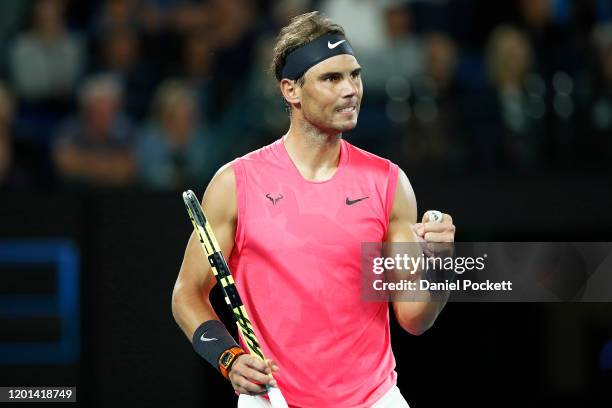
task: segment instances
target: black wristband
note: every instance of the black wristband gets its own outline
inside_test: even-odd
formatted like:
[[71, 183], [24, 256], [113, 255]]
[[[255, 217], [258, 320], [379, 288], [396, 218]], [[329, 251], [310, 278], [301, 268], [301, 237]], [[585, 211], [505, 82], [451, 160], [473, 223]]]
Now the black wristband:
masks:
[[238, 347], [238, 345], [221, 321], [215, 320], [210, 320], [201, 324], [195, 331], [192, 340], [192, 344], [195, 351], [219, 371], [219, 358], [223, 352], [233, 347]]

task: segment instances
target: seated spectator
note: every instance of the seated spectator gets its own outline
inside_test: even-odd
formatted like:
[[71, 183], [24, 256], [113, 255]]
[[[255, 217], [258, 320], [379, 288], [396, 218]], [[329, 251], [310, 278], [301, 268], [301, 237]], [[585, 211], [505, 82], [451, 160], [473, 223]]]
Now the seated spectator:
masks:
[[124, 111], [132, 120], [142, 120], [146, 114], [146, 109], [154, 87], [157, 81], [157, 72], [155, 64], [148, 64], [141, 54], [141, 40], [138, 33], [133, 29], [117, 27], [109, 31], [102, 37], [98, 54], [101, 59], [98, 65], [100, 71], [111, 73], [119, 80], [124, 90]]
[[107, 75], [99, 75], [86, 80], [79, 92], [80, 117], [70, 120], [60, 128], [53, 152], [55, 162], [60, 175], [69, 185], [89, 187], [116, 187], [129, 185], [134, 179], [136, 167], [132, 151], [130, 127], [128, 122], [121, 112], [122, 98], [122, 89], [114, 77]]
[[[434, 173], [445, 172], [460, 173], [463, 169], [465, 149], [463, 145], [463, 130], [460, 94], [456, 83], [457, 49], [452, 39], [443, 33], [431, 33], [426, 38], [424, 44], [424, 56], [425, 72], [412, 80], [414, 90], [410, 99], [412, 113], [408, 119], [403, 142], [403, 152], [402, 159], [407, 162], [401, 167]], [[389, 103], [403, 103], [393, 94], [394, 99]]]
[[72, 90], [78, 79], [84, 63], [83, 45], [79, 37], [69, 32], [64, 21], [64, 10], [63, 3], [59, 0], [38, 0], [34, 6], [32, 28], [28, 31], [20, 34], [11, 46], [9, 67], [10, 73], [17, 96], [29, 102], [66, 100], [70, 97]]
[[199, 187], [206, 184], [220, 165], [220, 142], [199, 121], [197, 104], [195, 96], [183, 82], [176, 80], [167, 80], [161, 84], [156, 92], [153, 102], [151, 119], [141, 132], [137, 145], [137, 152], [140, 180], [148, 188], [156, 190], [170, 190]]
[[[496, 153], [501, 153], [513, 170], [527, 169], [537, 165], [540, 159], [545, 135], [545, 123], [546, 103], [544, 99], [544, 79], [533, 71], [533, 51], [528, 38], [524, 32], [512, 26], [499, 26], [491, 35], [487, 48], [487, 65], [492, 87], [492, 95], [488, 101], [481, 101], [482, 113], [495, 109], [494, 115], [497, 129], [489, 129], [480, 135], [478, 142], [482, 154], [493, 158]], [[493, 151], [498, 141], [501, 142], [501, 151]], [[491, 123], [491, 118], [480, 118], [482, 123]], [[496, 139], [495, 135], [501, 135], [501, 140]]]
[[[250, 72], [244, 83], [242, 95], [227, 109], [221, 121], [222, 125], [216, 129], [223, 134], [223, 139], [231, 141], [232, 150], [238, 154], [247, 152], [255, 149], [259, 146], [272, 142], [284, 134], [289, 126], [289, 120], [284, 100], [280, 94], [278, 84], [270, 74], [270, 63], [274, 46], [274, 38], [262, 36], [257, 47], [256, 58], [251, 66]], [[239, 135], [249, 134], [248, 139]], [[246, 105], [250, 109], [244, 109]]]
[[241, 97], [243, 91], [240, 81], [236, 81], [236, 78], [244, 78], [248, 75], [251, 64], [254, 59], [256, 42], [259, 34], [256, 17], [256, 10], [254, 2], [245, 0], [215, 0], [210, 2], [211, 12], [217, 16], [210, 29], [210, 34], [214, 36], [215, 63], [212, 75], [214, 79], [212, 89], [212, 97], [215, 104], [209, 104], [210, 120], [220, 124], [216, 121], [231, 104], [235, 100]]
[[14, 101], [12, 96], [6, 88], [0, 82], [0, 191], [10, 191], [21, 190], [27, 188], [27, 179], [25, 171], [15, 161], [12, 143], [12, 124], [14, 116]]
[[361, 63], [363, 67], [366, 80], [364, 84], [366, 91], [370, 90], [382, 94], [390, 85], [388, 81], [390, 77], [400, 77], [409, 81], [415, 76], [423, 73], [423, 45], [422, 40], [413, 30], [412, 14], [405, 4], [393, 4], [385, 8], [382, 16], [384, 29], [384, 43], [380, 46], [359, 54]]
[[519, 26], [531, 43], [533, 63], [537, 70], [542, 73], [545, 79], [552, 78], [555, 72], [559, 70], [572, 73], [579, 68], [579, 62], [584, 57], [579, 51], [574, 49], [574, 45], [568, 31], [553, 20], [553, 0], [520, 0], [518, 4], [519, 18]]
[[212, 1], [186, 0], [151, 0], [142, 3], [142, 10], [141, 17], [144, 27], [147, 32], [165, 33], [169, 32], [184, 33], [208, 27], [218, 17], [212, 8]]
[[97, 11], [92, 21], [91, 26], [92, 33], [94, 37], [98, 37], [103, 34], [117, 29], [124, 29], [138, 27], [140, 26], [140, 11], [137, 0], [105, 0], [100, 3]]
[[204, 116], [208, 116], [212, 110], [210, 106], [212, 98], [212, 78], [214, 67], [214, 46], [212, 37], [208, 31], [194, 31], [188, 35], [183, 39], [182, 60], [183, 76], [187, 82], [186, 84], [192, 89], [196, 96], [200, 112]]

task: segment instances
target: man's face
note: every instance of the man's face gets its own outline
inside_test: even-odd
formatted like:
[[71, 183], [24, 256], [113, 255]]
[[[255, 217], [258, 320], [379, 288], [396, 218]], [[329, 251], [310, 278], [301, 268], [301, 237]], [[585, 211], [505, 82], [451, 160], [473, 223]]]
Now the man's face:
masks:
[[91, 96], [84, 105], [84, 112], [87, 129], [91, 136], [98, 137], [106, 137], [113, 125], [118, 115], [120, 107], [120, 99], [116, 95], [101, 93], [96, 95]]
[[361, 68], [354, 56], [344, 54], [332, 57], [312, 67], [306, 72], [304, 85], [299, 90], [302, 114], [307, 121], [321, 130], [343, 132], [353, 129], [356, 125], [363, 92], [361, 77]]

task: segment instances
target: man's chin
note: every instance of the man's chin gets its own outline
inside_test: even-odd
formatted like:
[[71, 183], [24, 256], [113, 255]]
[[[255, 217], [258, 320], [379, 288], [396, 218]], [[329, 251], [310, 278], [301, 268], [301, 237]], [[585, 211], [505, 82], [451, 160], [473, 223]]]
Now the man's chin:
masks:
[[357, 120], [355, 118], [355, 120], [341, 124], [336, 128], [338, 131], [343, 132], [349, 131], [355, 128], [357, 124]]

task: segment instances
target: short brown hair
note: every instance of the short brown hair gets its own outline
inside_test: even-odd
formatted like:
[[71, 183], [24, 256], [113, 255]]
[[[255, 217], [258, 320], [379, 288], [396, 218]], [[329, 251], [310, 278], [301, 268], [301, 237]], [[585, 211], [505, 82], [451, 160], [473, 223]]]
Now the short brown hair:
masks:
[[[282, 71], [287, 55], [294, 50], [326, 34], [338, 34], [345, 35], [344, 29], [319, 12], [315, 11], [294, 17], [287, 26], [283, 27], [276, 39], [276, 43], [274, 47], [271, 70], [279, 82], [282, 78]], [[302, 86], [303, 83], [303, 75], [295, 81]]]

